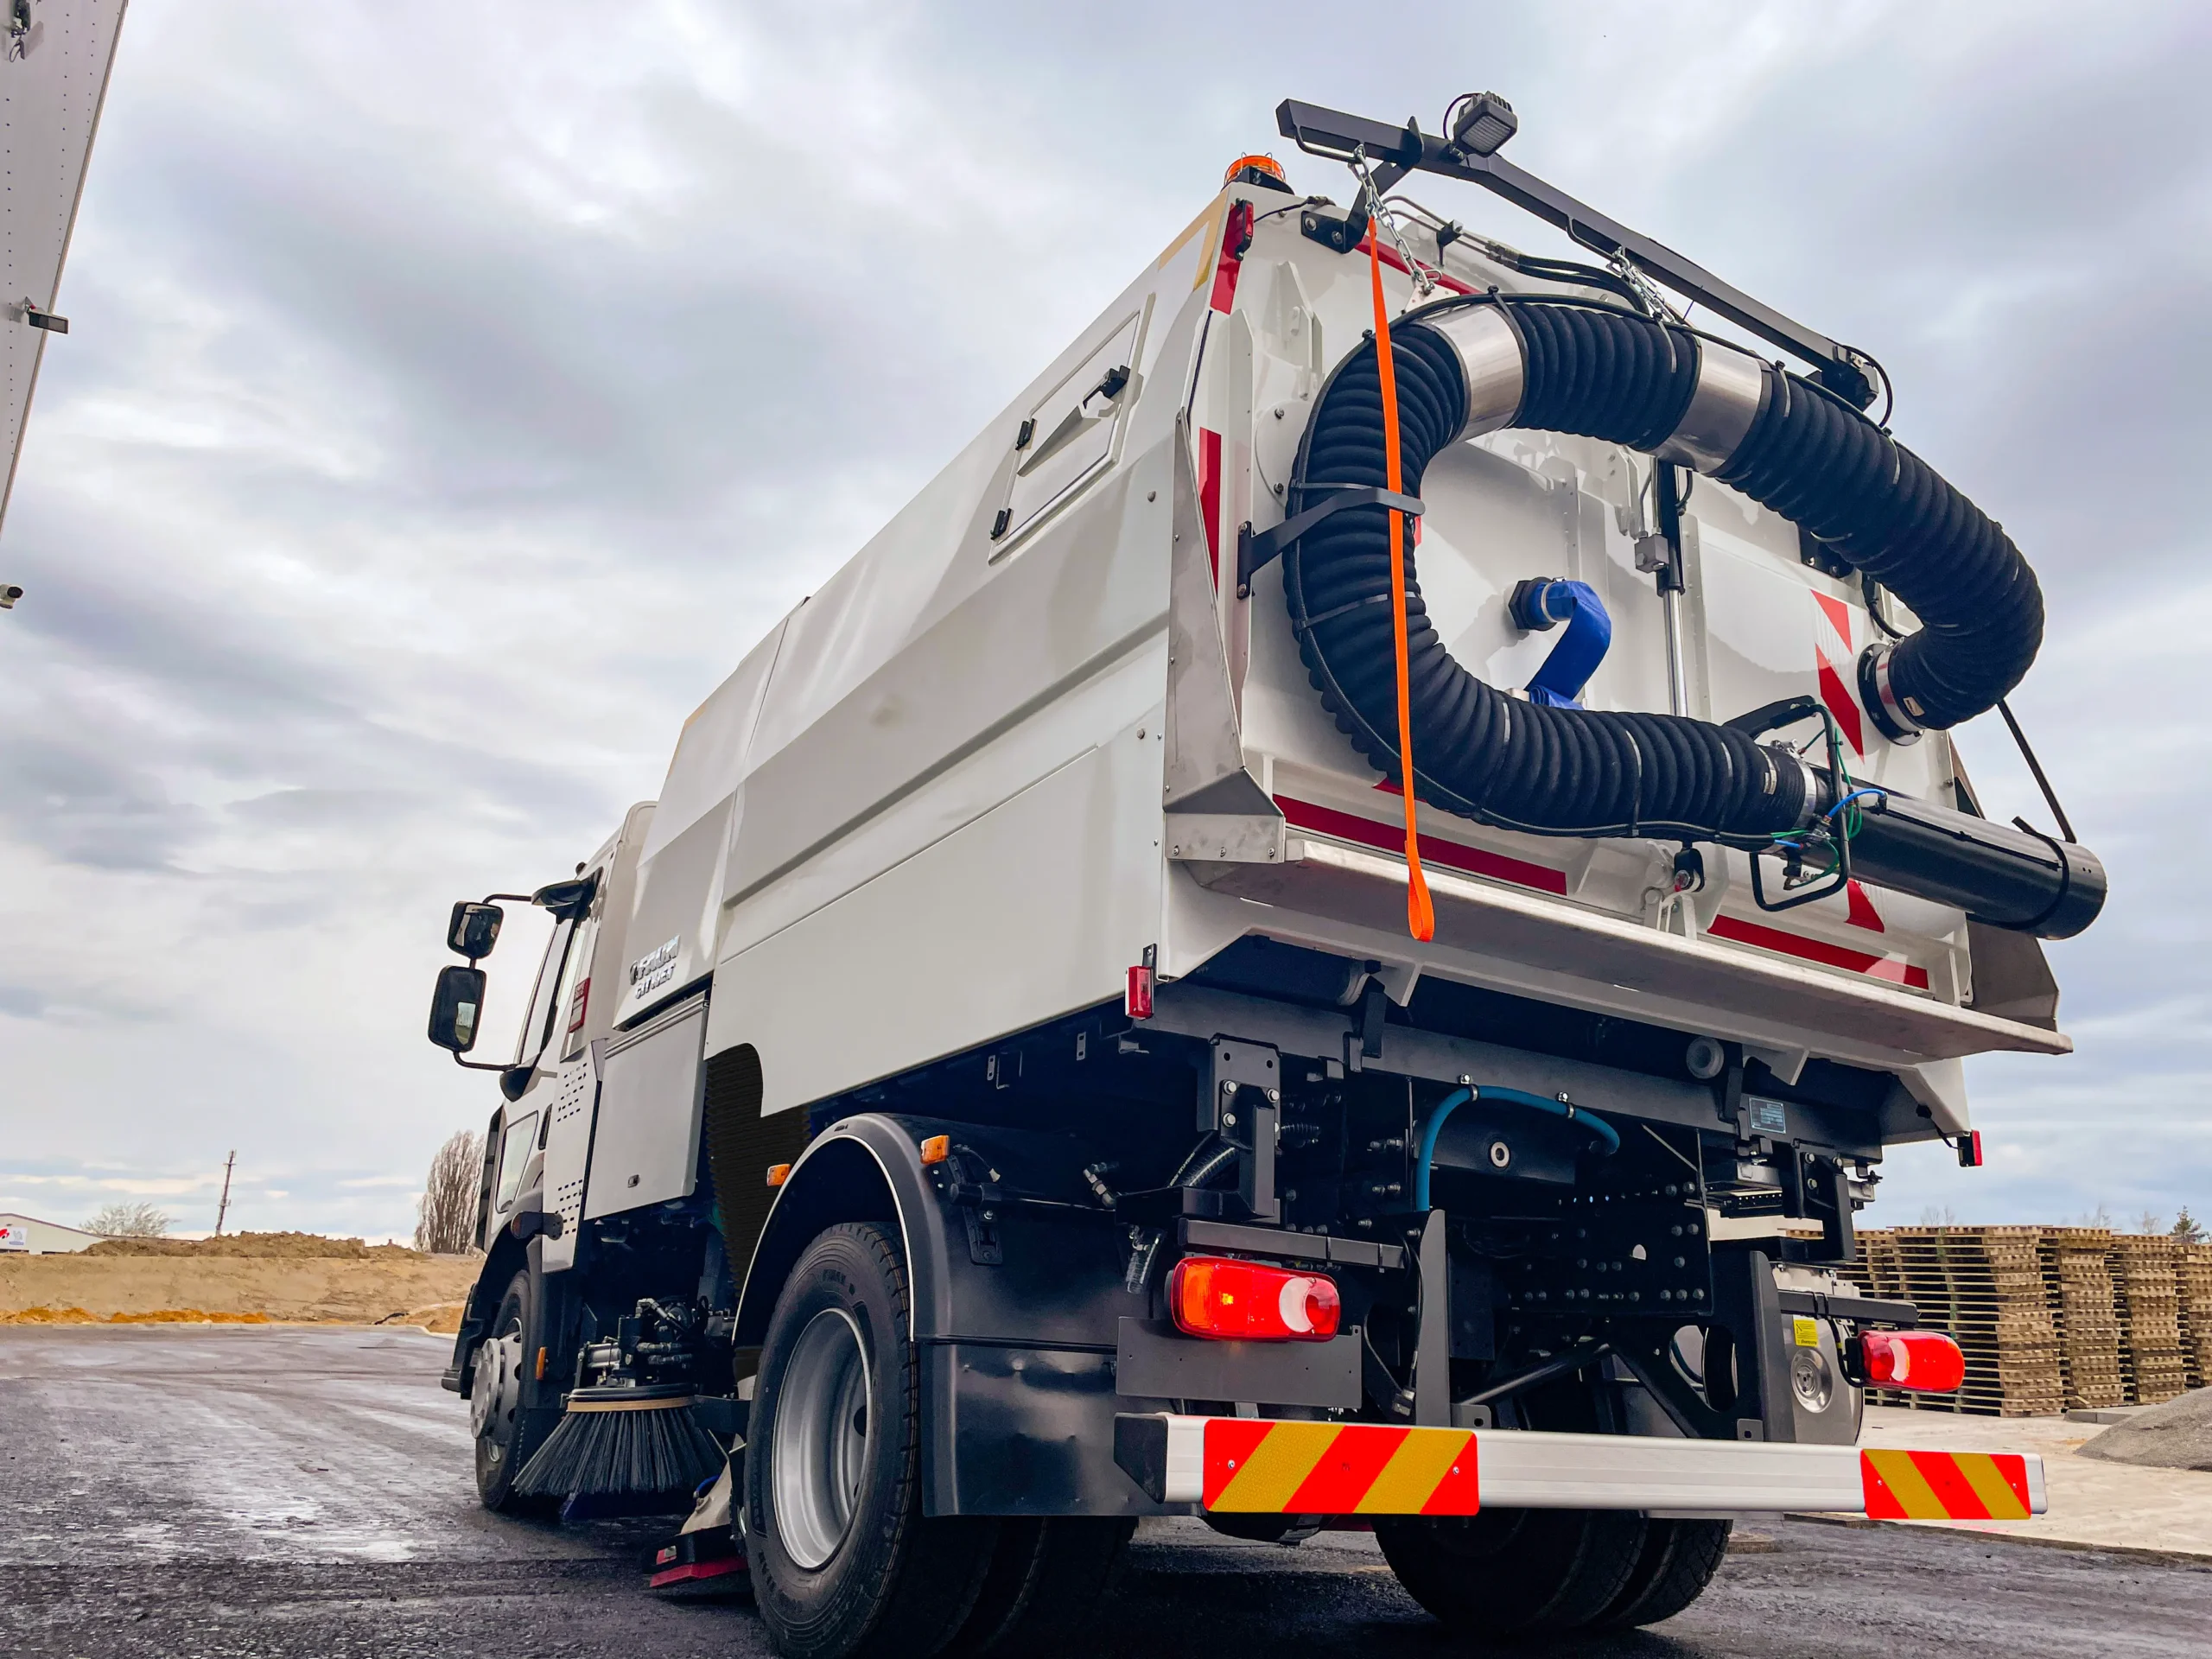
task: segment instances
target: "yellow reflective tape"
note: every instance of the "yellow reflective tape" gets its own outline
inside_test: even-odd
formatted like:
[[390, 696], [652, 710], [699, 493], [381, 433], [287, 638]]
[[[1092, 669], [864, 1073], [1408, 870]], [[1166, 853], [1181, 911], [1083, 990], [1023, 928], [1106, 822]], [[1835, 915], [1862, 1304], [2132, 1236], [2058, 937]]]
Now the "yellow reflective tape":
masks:
[[1863, 1452], [1895, 1497], [1907, 1519], [1950, 1519], [1945, 1508], [1912, 1461], [1910, 1452], [1902, 1450], [1868, 1448]]
[[1172, 241], [1155, 263], [1155, 270], [1163, 270], [1186, 247], [1194, 236], [1200, 237], [1198, 265], [1193, 284], [1193, 292], [1213, 274], [1214, 260], [1208, 257], [1213, 250], [1227, 199], [1225, 194], [1217, 196], [1211, 206]]
[[1992, 1519], [2028, 1519], [2031, 1513], [2020, 1496], [1999, 1471], [1991, 1455], [1962, 1452], [1951, 1455], [1953, 1463], [1976, 1493]]
[[1820, 1345], [1820, 1329], [1818, 1322], [1811, 1317], [1797, 1316], [1793, 1319], [1795, 1345], [1817, 1349]]
[[1469, 1431], [1415, 1430], [1407, 1435], [1353, 1510], [1357, 1514], [1418, 1515], [1473, 1438]]
[[1342, 1431], [1336, 1424], [1287, 1421], [1276, 1424], [1255, 1446], [1210, 1507], [1214, 1511], [1281, 1513]]

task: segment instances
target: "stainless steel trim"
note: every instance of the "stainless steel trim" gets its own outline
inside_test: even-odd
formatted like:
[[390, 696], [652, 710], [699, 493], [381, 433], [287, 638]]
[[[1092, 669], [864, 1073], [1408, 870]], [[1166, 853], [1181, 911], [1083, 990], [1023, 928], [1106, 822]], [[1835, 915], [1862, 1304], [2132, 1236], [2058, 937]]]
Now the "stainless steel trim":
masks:
[[1654, 453], [1660, 459], [1708, 474], [1717, 473], [1733, 455], [1758, 412], [1764, 400], [1767, 365], [1748, 353], [1701, 338], [1698, 340], [1699, 362], [1695, 391], [1675, 429]]
[[1523, 397], [1525, 368], [1519, 336], [1497, 305], [1484, 304], [1456, 308], [1427, 323], [1450, 341], [1459, 358], [1467, 391], [1466, 420], [1457, 437], [1471, 437], [1511, 426]]

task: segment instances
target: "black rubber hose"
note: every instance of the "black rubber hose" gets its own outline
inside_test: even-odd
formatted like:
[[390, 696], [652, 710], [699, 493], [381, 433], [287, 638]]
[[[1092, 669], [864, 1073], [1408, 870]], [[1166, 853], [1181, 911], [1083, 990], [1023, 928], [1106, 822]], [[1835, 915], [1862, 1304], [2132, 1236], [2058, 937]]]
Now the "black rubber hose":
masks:
[[[1640, 835], [1757, 841], [1799, 824], [1806, 805], [1806, 776], [1742, 733], [1692, 719], [1546, 707], [1514, 699], [1475, 677], [1452, 658], [1427, 618], [1412, 549], [1407, 554], [1409, 673], [1418, 794], [1449, 811], [1505, 827], [1555, 835]], [[1386, 512], [1369, 506], [1338, 512], [1300, 538], [1285, 555], [1285, 583], [1304, 661], [1332, 715], [1379, 771], [1395, 779], [1395, 688]], [[1650, 448], [1670, 435], [1694, 388], [1697, 353], [1688, 335], [1615, 313], [1560, 307], [1516, 308], [1529, 372], [1520, 423]], [[1385, 483], [1379, 384], [1371, 340], [1341, 365], [1323, 393], [1302, 446], [1288, 510], [1294, 513], [1325, 498], [1319, 485]], [[1413, 322], [1393, 331], [1404, 488], [1418, 495], [1426, 464], [1463, 426], [1465, 390], [1455, 351], [1436, 331]]]
[[[2003, 532], [1923, 462], [1841, 403], [1770, 366], [1762, 409], [1718, 477], [1801, 524], [1910, 604], [1924, 626], [1895, 649], [1891, 683], [1923, 726], [1946, 727], [1993, 705], [2024, 675], [2041, 638], [2042, 607], [2034, 576]], [[1743, 733], [1692, 718], [1546, 707], [1517, 700], [1476, 678], [1454, 660], [1427, 620], [1411, 547], [1407, 551], [1409, 678], [1418, 795], [1453, 813], [1510, 829], [1557, 835], [1647, 835], [1755, 844], [1806, 821], [1808, 776]], [[1522, 342], [1525, 383], [1514, 426], [1585, 435], [1649, 451], [1671, 436], [1696, 390], [1698, 345], [1688, 329], [1611, 309], [1495, 298]], [[1364, 506], [1336, 513], [1294, 543], [1284, 557], [1287, 596], [1305, 665], [1338, 725], [1386, 777], [1399, 774], [1387, 512]], [[1326, 499], [1331, 485], [1385, 485], [1381, 397], [1371, 340], [1341, 363], [1324, 390], [1300, 448], [1287, 508], [1293, 515]], [[1462, 430], [1466, 398], [1458, 353], [1417, 315], [1393, 330], [1404, 489], [1418, 496], [1427, 463]]]
[[1899, 700], [1920, 726], [1945, 729], [1995, 707], [2023, 678], [2039, 649], [2045, 616], [2039, 586], [2028, 564], [2002, 529], [1921, 460], [1859, 413], [1801, 378], [1769, 368], [1765, 402], [1741, 443], [1716, 477], [1788, 518], [1903, 600], [1921, 620], [1921, 628], [1897, 645], [1890, 661], [1891, 683]]

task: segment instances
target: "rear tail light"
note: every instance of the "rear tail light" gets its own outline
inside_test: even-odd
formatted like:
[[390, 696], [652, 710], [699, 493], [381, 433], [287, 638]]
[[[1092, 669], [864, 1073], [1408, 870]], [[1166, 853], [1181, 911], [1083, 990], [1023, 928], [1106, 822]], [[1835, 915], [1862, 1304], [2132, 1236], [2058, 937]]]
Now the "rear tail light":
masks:
[[1300, 1273], [1236, 1259], [1194, 1256], [1179, 1261], [1169, 1277], [1169, 1298], [1174, 1322], [1185, 1333], [1210, 1338], [1272, 1341], [1325, 1341], [1338, 1334], [1341, 1314], [1341, 1302], [1334, 1282], [1325, 1275]]
[[1154, 1014], [1154, 969], [1149, 963], [1130, 966], [1128, 970], [1124, 1014], [1132, 1020], [1150, 1020]]
[[1936, 1393], [1954, 1392], [1964, 1383], [1965, 1366], [1962, 1351], [1949, 1336], [1934, 1331], [1866, 1332], [1859, 1337], [1868, 1385]]
[[1958, 1160], [1961, 1166], [1967, 1168], [1978, 1168], [1983, 1166], [1984, 1155], [1981, 1131], [1971, 1130], [1961, 1135], [1957, 1144]]

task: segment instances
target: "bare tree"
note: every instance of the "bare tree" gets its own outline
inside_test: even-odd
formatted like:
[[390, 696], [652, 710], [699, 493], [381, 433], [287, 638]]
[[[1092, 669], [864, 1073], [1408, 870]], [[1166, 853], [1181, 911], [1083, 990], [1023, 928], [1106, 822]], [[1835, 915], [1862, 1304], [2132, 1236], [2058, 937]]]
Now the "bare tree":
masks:
[[2163, 1217], [2157, 1212], [2147, 1208], [2139, 1212], [2136, 1219], [2136, 1230], [2139, 1234], [2147, 1235], [2161, 1234], [2166, 1231], [2166, 1224]]
[[130, 1204], [118, 1202], [106, 1205], [86, 1223], [86, 1230], [105, 1237], [155, 1237], [165, 1235], [173, 1224], [173, 1217], [146, 1202]]
[[483, 1151], [482, 1137], [471, 1130], [453, 1134], [434, 1157], [418, 1205], [418, 1219], [414, 1238], [415, 1248], [430, 1254], [459, 1254], [473, 1249]]

